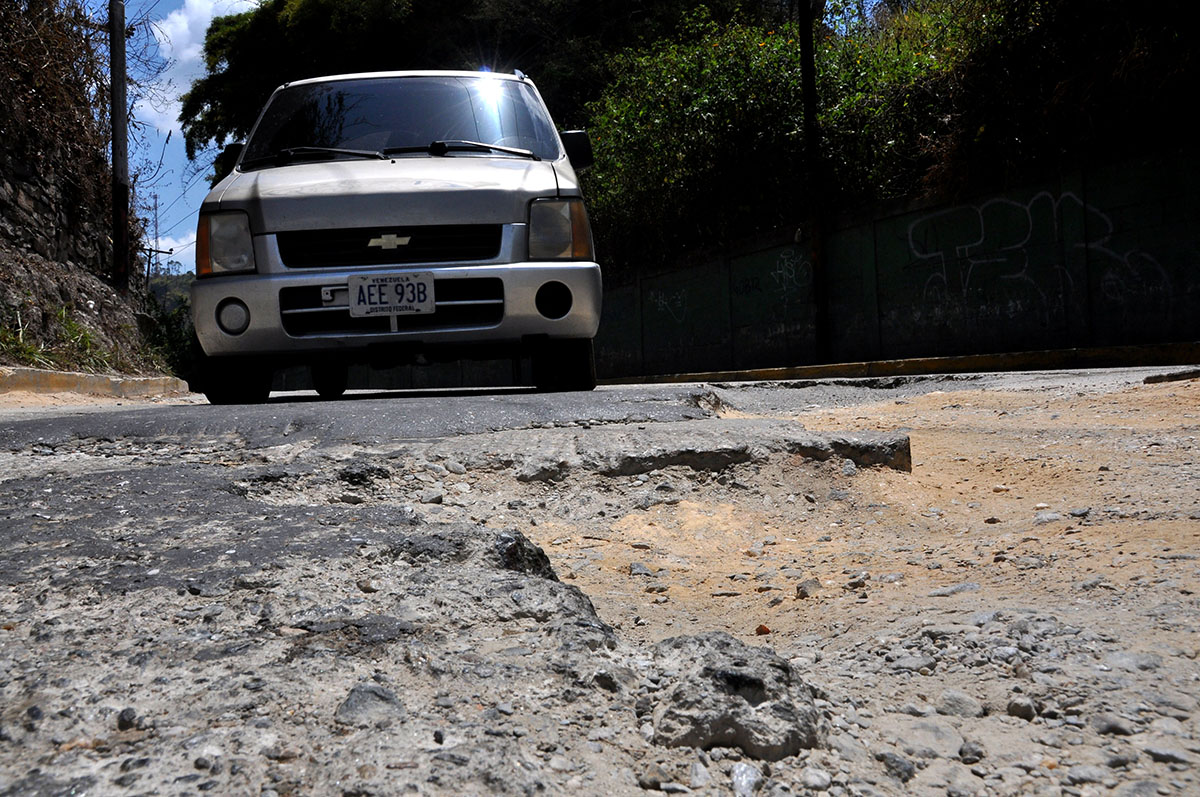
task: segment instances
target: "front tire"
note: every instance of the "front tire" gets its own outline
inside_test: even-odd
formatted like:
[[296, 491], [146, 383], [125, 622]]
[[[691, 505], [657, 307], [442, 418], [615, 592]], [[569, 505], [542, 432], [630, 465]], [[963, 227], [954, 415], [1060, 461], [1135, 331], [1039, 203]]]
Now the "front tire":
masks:
[[565, 339], [545, 341], [532, 353], [532, 365], [534, 382], [537, 389], [546, 392], [592, 391], [597, 385], [593, 343], [592, 339]]
[[322, 363], [310, 366], [311, 381], [315, 390], [323, 400], [334, 400], [342, 396], [348, 388], [348, 367], [333, 363]]
[[268, 399], [273, 378], [273, 370], [260, 361], [253, 361], [236, 358], [213, 358], [205, 357], [199, 368], [201, 379], [201, 390], [211, 405], [255, 404], [262, 403]]

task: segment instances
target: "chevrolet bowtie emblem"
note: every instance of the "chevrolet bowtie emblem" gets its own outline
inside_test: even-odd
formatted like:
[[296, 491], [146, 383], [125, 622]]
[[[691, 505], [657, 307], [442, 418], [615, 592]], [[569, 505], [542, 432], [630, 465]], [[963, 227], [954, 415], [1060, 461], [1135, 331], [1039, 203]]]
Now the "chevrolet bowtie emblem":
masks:
[[368, 244], [369, 247], [379, 247], [386, 250], [392, 250], [398, 247], [407, 245], [412, 238], [409, 236], [399, 236], [392, 234], [386, 234], [379, 237], [371, 239]]

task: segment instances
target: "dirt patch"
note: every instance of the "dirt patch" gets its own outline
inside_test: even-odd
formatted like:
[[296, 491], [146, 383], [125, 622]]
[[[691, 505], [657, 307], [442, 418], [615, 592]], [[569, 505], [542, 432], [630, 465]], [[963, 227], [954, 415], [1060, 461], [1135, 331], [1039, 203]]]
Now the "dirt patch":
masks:
[[[1116, 568], [1124, 579], [1152, 573], [1155, 554], [1200, 549], [1200, 382], [1191, 380], [1088, 395], [987, 391], [941, 392], [843, 409], [800, 412], [789, 418], [810, 431], [902, 431], [910, 435], [913, 471], [848, 467], [843, 459], [819, 464], [796, 457], [729, 469], [721, 478], [682, 470], [601, 485], [597, 493], [649, 488], [678, 499], [611, 518], [594, 509], [586, 520], [566, 511], [536, 519], [531, 536], [546, 548], [558, 567], [589, 593], [607, 597], [597, 603], [602, 617], [645, 640], [657, 640], [690, 626], [717, 627], [747, 639], [765, 624], [776, 642], [827, 622], [831, 610], [852, 609], [856, 626], [887, 624], [898, 603], [910, 603], [934, 589], [970, 578], [998, 596], [1069, 598], [1074, 582]], [[823, 586], [813, 598], [797, 601], [795, 585], [812, 577]], [[545, 488], [548, 497], [585, 492], [568, 483]], [[873, 576], [859, 589], [843, 587], [863, 570]], [[655, 575], [630, 578], [630, 568], [640, 562]], [[887, 584], [877, 581], [884, 574], [901, 575]]]

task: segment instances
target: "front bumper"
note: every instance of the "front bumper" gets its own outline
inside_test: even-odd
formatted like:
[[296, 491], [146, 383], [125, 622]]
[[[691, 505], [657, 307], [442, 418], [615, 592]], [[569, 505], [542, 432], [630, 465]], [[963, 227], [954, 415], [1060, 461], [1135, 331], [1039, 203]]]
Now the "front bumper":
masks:
[[[362, 350], [378, 346], [465, 346], [495, 344], [518, 344], [529, 338], [594, 338], [599, 325], [602, 293], [600, 268], [595, 262], [522, 262], [501, 264], [462, 264], [446, 263], [346, 269], [298, 270], [196, 279], [191, 288], [192, 318], [201, 347], [208, 356], [296, 355]], [[363, 319], [350, 318], [347, 302], [349, 276], [368, 273], [389, 274], [420, 271], [434, 273], [436, 309], [434, 314]], [[557, 282], [567, 287], [571, 298], [570, 311], [558, 318], [550, 318], [538, 311], [536, 296], [544, 285]], [[249, 326], [238, 335], [223, 331], [217, 323], [218, 308], [226, 301], [241, 301], [249, 311]]]

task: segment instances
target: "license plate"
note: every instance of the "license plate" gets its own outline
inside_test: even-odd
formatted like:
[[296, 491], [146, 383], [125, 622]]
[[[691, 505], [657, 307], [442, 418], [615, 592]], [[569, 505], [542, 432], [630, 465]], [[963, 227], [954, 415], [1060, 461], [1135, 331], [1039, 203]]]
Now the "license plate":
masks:
[[433, 275], [429, 272], [414, 273], [358, 275], [349, 277], [348, 287], [350, 316], [357, 317], [388, 315], [426, 314], [435, 312]]

